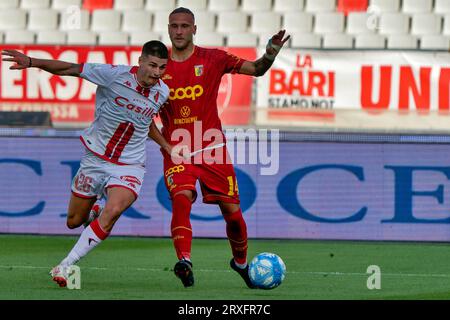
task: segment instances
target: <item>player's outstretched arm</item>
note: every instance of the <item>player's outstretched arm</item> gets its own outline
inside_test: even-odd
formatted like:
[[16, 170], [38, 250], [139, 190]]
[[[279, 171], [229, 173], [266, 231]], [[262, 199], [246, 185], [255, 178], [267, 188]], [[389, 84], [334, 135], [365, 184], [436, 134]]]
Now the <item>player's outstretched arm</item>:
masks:
[[267, 45], [265, 54], [259, 59], [253, 62], [249, 61], [244, 62], [241, 67], [238, 73], [243, 74], [255, 76], [261, 76], [265, 74], [267, 70], [271, 67], [277, 55], [285, 43], [289, 40], [290, 36], [285, 37], [285, 30], [280, 30], [278, 33], [272, 36]]
[[26, 55], [18, 51], [14, 50], [3, 50], [1, 54], [8, 57], [1, 60], [6, 61], [10, 61], [16, 63], [9, 68], [12, 70], [20, 70], [32, 67], [36, 67], [56, 75], [67, 76], [80, 76], [81, 69], [81, 65], [57, 60], [53, 60], [33, 58]]

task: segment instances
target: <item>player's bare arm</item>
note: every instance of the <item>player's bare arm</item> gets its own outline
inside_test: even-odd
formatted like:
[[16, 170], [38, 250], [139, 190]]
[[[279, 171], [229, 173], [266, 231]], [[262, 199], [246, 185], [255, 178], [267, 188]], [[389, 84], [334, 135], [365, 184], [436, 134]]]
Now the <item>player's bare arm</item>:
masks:
[[155, 141], [165, 152], [175, 158], [184, 156], [182, 150], [178, 149], [174, 149], [174, 147], [168, 143], [154, 122], [152, 122], [149, 129], [148, 137]]
[[247, 61], [243, 63], [238, 73], [243, 74], [250, 75], [258, 77], [264, 75], [268, 69], [272, 66], [276, 56], [279, 52], [283, 46], [289, 39], [291, 35], [285, 36], [285, 30], [281, 30], [271, 38], [268, 43], [266, 47], [266, 51], [264, 55], [259, 59], [255, 61]]
[[18, 51], [14, 50], [3, 50], [2, 53], [3, 56], [7, 56], [9, 58], [4, 58], [1, 60], [6, 61], [14, 62], [16, 63], [9, 68], [12, 70], [20, 70], [29, 68], [34, 67], [39, 68], [46, 71], [56, 75], [65, 76], [80, 76], [81, 66], [80, 64], [71, 63], [57, 60], [42, 59], [34, 58], [28, 56]]
[[169, 154], [171, 154], [172, 147], [166, 140], [159, 130], [154, 122], [152, 122], [149, 130], [148, 137], [155, 141], [161, 148]]

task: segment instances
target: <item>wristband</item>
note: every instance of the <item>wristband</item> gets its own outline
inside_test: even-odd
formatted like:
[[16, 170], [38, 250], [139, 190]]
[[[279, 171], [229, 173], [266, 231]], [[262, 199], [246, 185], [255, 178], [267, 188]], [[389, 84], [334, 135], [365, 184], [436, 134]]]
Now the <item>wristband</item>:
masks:
[[29, 65], [28, 66], [29, 68], [32, 67], [32, 59], [33, 58], [29, 57]]
[[[274, 61], [275, 58], [279, 52], [282, 46], [274, 45], [271, 38], [268, 42], [266, 46], [266, 52], [264, 55], [265, 58], [271, 61]], [[275, 53], [271, 54], [268, 54], [267, 51], [268, 49], [272, 49]]]

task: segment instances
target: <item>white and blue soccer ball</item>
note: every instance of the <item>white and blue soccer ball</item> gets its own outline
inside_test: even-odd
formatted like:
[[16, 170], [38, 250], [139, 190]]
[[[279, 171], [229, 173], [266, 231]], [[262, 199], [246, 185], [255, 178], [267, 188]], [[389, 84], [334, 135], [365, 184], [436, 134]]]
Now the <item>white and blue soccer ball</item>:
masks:
[[252, 282], [255, 286], [261, 289], [272, 289], [278, 287], [284, 280], [286, 271], [286, 267], [282, 259], [278, 255], [271, 253], [264, 252], [259, 254], [253, 258], [249, 265], [249, 275]]

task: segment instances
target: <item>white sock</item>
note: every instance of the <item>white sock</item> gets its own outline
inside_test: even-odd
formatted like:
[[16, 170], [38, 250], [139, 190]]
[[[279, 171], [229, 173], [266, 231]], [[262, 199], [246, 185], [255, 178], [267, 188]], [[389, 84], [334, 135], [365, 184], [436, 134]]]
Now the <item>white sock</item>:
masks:
[[240, 264], [236, 262], [236, 259], [234, 262], [237, 267], [241, 269], [245, 269], [247, 266], [247, 262], [243, 263], [245, 264]]
[[104, 240], [99, 238], [91, 227], [92, 224], [85, 228], [81, 234], [79, 239], [66, 258], [62, 260], [60, 264], [64, 266], [70, 266], [76, 263], [83, 257], [86, 255], [94, 248]]

